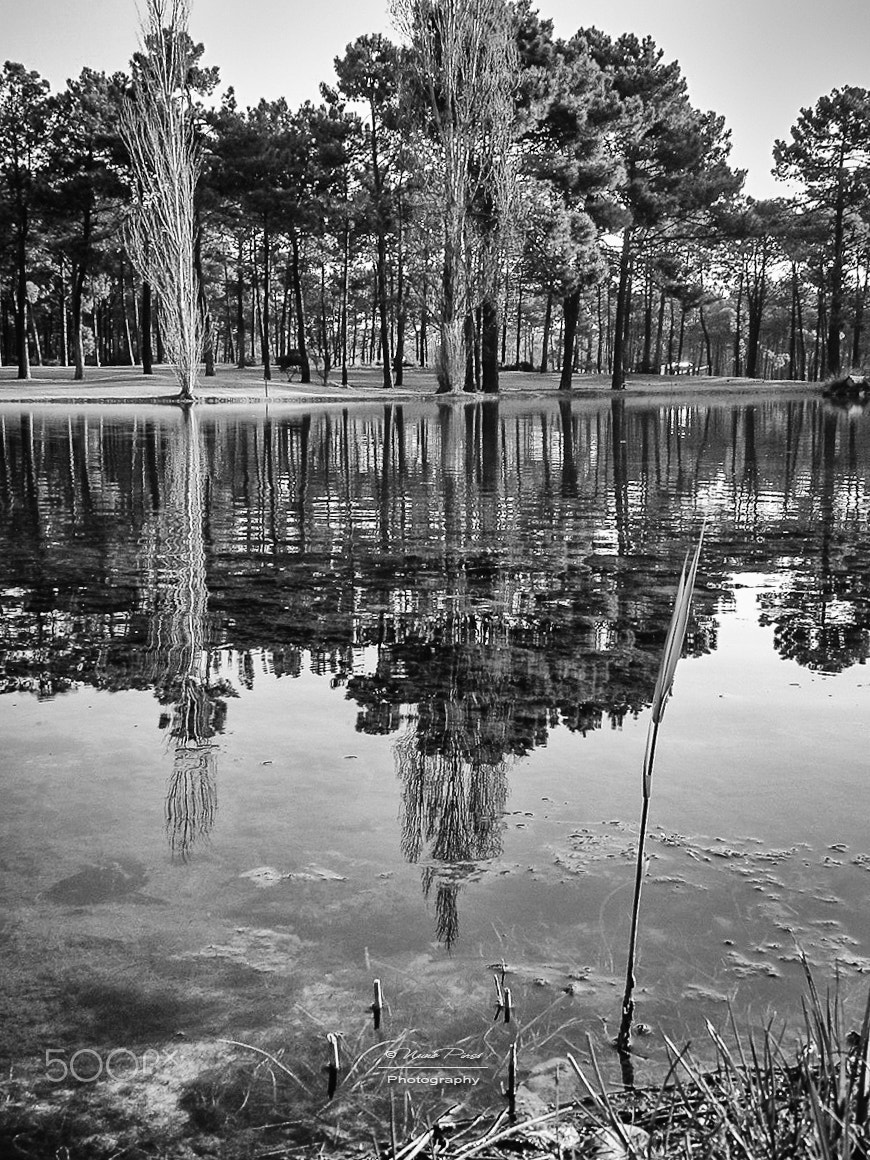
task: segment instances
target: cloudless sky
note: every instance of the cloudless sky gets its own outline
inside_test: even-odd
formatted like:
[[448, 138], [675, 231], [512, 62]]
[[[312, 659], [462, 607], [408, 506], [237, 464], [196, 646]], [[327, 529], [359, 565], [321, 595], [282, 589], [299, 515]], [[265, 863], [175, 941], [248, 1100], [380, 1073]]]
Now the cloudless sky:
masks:
[[[750, 170], [746, 190], [759, 197], [783, 192], [769, 174], [773, 139], [787, 135], [799, 111], [833, 89], [847, 84], [870, 88], [870, 0], [644, 0], [538, 0], [540, 15], [554, 20], [556, 34], [569, 37], [578, 27], [594, 25], [615, 36], [625, 31], [651, 35], [669, 59], [679, 59], [695, 105], [723, 114], [732, 132], [734, 165]], [[191, 25], [193, 38], [206, 44], [204, 62], [221, 68], [221, 90], [233, 84], [241, 105], [285, 95], [292, 106], [317, 97], [320, 80], [333, 81], [333, 59], [356, 36], [373, 31], [392, 32], [385, 0], [194, 0]], [[0, 0], [0, 59], [16, 60], [46, 76], [56, 90], [86, 65], [109, 72], [124, 68], [136, 46], [136, 0], [88, 0], [84, 5], [63, 0]]]

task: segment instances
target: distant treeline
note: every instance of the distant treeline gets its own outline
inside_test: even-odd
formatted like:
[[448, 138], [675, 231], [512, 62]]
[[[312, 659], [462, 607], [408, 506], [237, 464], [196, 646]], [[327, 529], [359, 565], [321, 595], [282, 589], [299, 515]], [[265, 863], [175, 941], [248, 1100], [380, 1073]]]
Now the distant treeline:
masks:
[[[510, 72], [478, 124], [475, 113], [466, 74], [449, 89], [438, 14], [456, 0], [404, 5], [416, 22], [402, 47], [377, 34], [360, 37], [335, 62], [335, 77], [321, 86], [322, 102], [291, 109], [283, 98], [240, 109], [230, 87], [218, 99], [219, 70], [203, 64], [204, 46], [186, 37], [188, 71], [178, 95], [194, 112], [204, 160], [196, 207], [196, 261], [207, 317], [206, 373], [223, 364], [298, 367], [303, 381], [357, 364], [380, 364], [385, 385], [402, 382], [404, 366], [432, 365], [451, 292], [461, 281], [466, 389], [496, 389], [498, 367], [561, 372], [565, 387], [575, 372], [660, 374], [686, 372], [816, 381], [868, 362], [864, 320], [870, 260], [870, 92], [845, 86], [800, 112], [786, 140], [775, 143], [775, 175], [794, 184], [794, 196], [758, 201], [742, 192], [743, 174], [729, 165], [730, 139], [722, 117], [692, 107], [678, 62], [667, 62], [653, 41], [626, 34], [614, 40], [592, 27], [561, 40], [526, 0], [473, 5], [510, 29]], [[123, 102], [135, 101], [142, 56], [111, 77], [87, 68], [59, 94], [21, 64], [5, 62], [0, 79], [0, 356], [26, 378], [30, 363], [70, 366], [141, 364], [146, 373], [164, 357], [158, 309], [125, 250], [124, 218], [137, 191], [118, 126]], [[457, 154], [473, 139], [462, 164], [467, 216], [450, 234]], [[493, 31], [477, 29], [478, 44]]]

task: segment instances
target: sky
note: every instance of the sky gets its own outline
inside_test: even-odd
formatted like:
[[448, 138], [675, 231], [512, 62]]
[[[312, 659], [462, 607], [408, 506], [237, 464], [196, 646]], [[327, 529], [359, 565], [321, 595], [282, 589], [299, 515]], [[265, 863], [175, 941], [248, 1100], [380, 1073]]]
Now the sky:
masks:
[[[538, 0], [540, 16], [554, 20], [556, 35], [569, 36], [580, 27], [593, 25], [615, 36], [626, 31], [651, 35], [669, 60], [679, 59], [694, 104], [723, 114], [732, 133], [732, 162], [748, 171], [746, 191], [759, 198], [785, 192], [769, 173], [774, 138], [787, 138], [799, 111], [833, 89], [847, 84], [870, 89], [870, 0], [672, 0]], [[207, 47], [203, 62], [221, 67], [221, 90], [232, 84], [242, 106], [284, 95], [292, 106], [319, 97], [319, 81], [333, 81], [333, 58], [361, 33], [379, 31], [393, 36], [386, 0], [192, 0], [191, 35]], [[0, 59], [18, 61], [44, 75], [55, 90], [86, 66], [111, 72], [125, 67], [138, 42], [136, 0], [89, 0], [85, 5], [62, 0], [0, 0]]]

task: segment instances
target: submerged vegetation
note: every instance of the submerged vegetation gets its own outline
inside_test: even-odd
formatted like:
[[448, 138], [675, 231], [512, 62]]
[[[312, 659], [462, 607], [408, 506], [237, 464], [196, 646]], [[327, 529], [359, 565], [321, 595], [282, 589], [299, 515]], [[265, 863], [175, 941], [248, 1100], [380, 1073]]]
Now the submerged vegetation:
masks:
[[[556, 1158], [560, 1160], [669, 1160], [688, 1156], [716, 1160], [863, 1160], [870, 1149], [870, 999], [863, 1008], [848, 1014], [836, 987], [823, 997], [807, 967], [803, 1023], [794, 1029], [769, 1023], [760, 1029], [739, 1027], [733, 1017], [718, 1028], [708, 1021], [706, 1038], [696, 1044], [676, 1044], [665, 1038], [667, 1060], [660, 1080], [650, 1085], [617, 1085], [608, 1079], [607, 1047], [596, 1047], [576, 1021], [545, 1033], [534, 1020], [505, 1036], [501, 1048], [491, 1033], [458, 1041], [455, 1048], [501, 1083], [503, 1108], [459, 1089], [443, 1090], [435, 1104], [410, 1086], [397, 1089], [382, 1061], [413, 1056], [414, 1041], [407, 1032], [396, 1038], [360, 1030], [351, 1042], [332, 1034], [306, 1037], [291, 1054], [226, 1039], [218, 1056], [191, 1045], [176, 1052], [194, 1065], [167, 1080], [137, 1079], [50, 1092], [65, 1107], [62, 1117], [46, 1101], [48, 1085], [18, 1070], [0, 1082], [0, 1142], [11, 1156], [63, 1156], [65, 1160], [105, 1160], [121, 1154], [179, 1160], [194, 1156], [228, 1159], [355, 1156], [365, 1160]], [[528, 1066], [528, 1056], [548, 1056], [546, 1068]], [[414, 1071], [414, 1064], [390, 1063], [399, 1075]]]

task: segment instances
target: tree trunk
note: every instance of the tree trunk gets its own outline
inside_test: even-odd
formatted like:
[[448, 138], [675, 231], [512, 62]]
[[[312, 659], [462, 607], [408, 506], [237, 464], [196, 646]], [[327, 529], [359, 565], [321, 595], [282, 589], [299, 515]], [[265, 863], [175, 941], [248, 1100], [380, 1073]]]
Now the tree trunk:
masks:
[[468, 311], [464, 323], [464, 343], [466, 355], [464, 390], [470, 394], [476, 391], [475, 367], [475, 333], [474, 312]]
[[9, 328], [9, 312], [6, 299], [0, 292], [0, 365], [4, 365], [10, 361], [10, 351], [12, 344], [10, 341]]
[[95, 300], [92, 314], [93, 322], [94, 357], [96, 367], [102, 366], [101, 353], [101, 346], [100, 307]]
[[68, 366], [69, 352], [69, 341], [67, 307], [67, 285], [65, 275], [65, 263], [62, 255], [60, 261], [60, 291], [61, 313], [61, 341], [62, 345], [60, 363], [64, 367]]
[[829, 377], [834, 378], [839, 376], [841, 368], [840, 346], [841, 340], [840, 334], [843, 320], [844, 244], [844, 222], [845, 208], [844, 185], [844, 156], [845, 144], [841, 150], [834, 224], [834, 251], [831, 272], [827, 336], [826, 369]]
[[198, 203], [195, 207], [194, 230], [194, 243], [193, 252], [195, 275], [197, 282], [197, 298], [203, 321], [203, 349], [206, 377], [215, 377], [213, 330], [211, 316], [207, 302], [203, 273], [201, 251], [202, 229]]
[[27, 328], [27, 305], [26, 249], [27, 233], [26, 224], [19, 222], [17, 242], [17, 271], [15, 316], [17, 356], [18, 364], [17, 379], [26, 380], [31, 378]]
[[705, 343], [707, 370], [707, 375], [712, 376], [713, 372], [711, 343], [711, 339], [704, 312], [703, 305], [699, 305], [699, 318]]
[[31, 333], [34, 346], [34, 351], [35, 365], [42, 366], [42, 354], [39, 333], [36, 325], [35, 316], [32, 304], [28, 300], [27, 307], [27, 311], [29, 322], [29, 328]]
[[397, 239], [397, 260], [395, 305], [396, 311], [396, 342], [394, 362], [395, 386], [403, 386], [403, 369], [405, 345], [406, 315], [404, 288], [403, 216], [399, 205]]
[[490, 394], [498, 393], [499, 388], [498, 344], [499, 340], [499, 313], [497, 301], [489, 293], [484, 299], [482, 305], [481, 336], [481, 384], [483, 393]]
[[655, 362], [653, 374], [657, 375], [661, 375], [663, 344], [664, 322], [666, 306], [666, 294], [664, 288], [660, 292], [659, 305], [656, 330], [656, 336], [654, 356]]
[[424, 276], [420, 314], [420, 328], [419, 333], [420, 355], [420, 366], [428, 366], [428, 306], [427, 293], [428, 287]]
[[614, 391], [625, 387], [625, 338], [627, 333], [629, 317], [629, 286], [631, 262], [632, 227], [625, 227], [620, 261], [620, 270], [614, 329], [613, 365], [611, 387]]
[[744, 273], [741, 267], [738, 285], [738, 291], [736, 307], [735, 333], [734, 350], [734, 377], [740, 377], [741, 373], [741, 319], [742, 303], [744, 283]]
[[375, 197], [377, 255], [376, 272], [377, 302], [380, 324], [380, 336], [383, 374], [383, 386], [390, 389], [393, 385], [391, 373], [386, 278], [387, 257], [386, 246], [386, 232], [384, 220], [383, 191], [379, 165], [377, 124], [374, 98], [370, 101], [372, 131], [371, 135], [372, 173]]
[[243, 238], [240, 232], [238, 240], [237, 269], [237, 317], [236, 324], [237, 334], [236, 349], [238, 357], [237, 365], [240, 370], [246, 366], [246, 328], [244, 306], [244, 261]]
[[250, 329], [251, 337], [250, 360], [252, 365], [257, 364], [257, 343], [258, 339], [262, 350], [262, 315], [260, 299], [259, 273], [254, 239], [252, 239], [252, 307]]
[[368, 363], [374, 365], [377, 358], [379, 338], [378, 324], [378, 300], [377, 277], [377, 269], [375, 265], [374, 274], [374, 288], [373, 305], [370, 329]]
[[798, 281], [796, 285], [797, 334], [798, 342], [799, 368], [799, 377], [800, 381], [806, 381], [807, 371], [806, 345], [803, 328], [803, 308], [801, 294], [800, 282]]
[[679, 335], [678, 343], [677, 358], [678, 369], [682, 361], [685, 333], [685, 329], [686, 313], [685, 304], [681, 302], [681, 309]]
[[297, 347], [300, 359], [300, 382], [309, 384], [311, 380], [310, 364], [307, 351], [304, 307], [299, 260], [299, 248], [297, 231], [293, 229], [290, 236], [291, 244], [291, 272], [294, 296], [297, 331]]
[[152, 336], [152, 290], [150, 282], [143, 280], [141, 299], [141, 337], [140, 341], [141, 351], [142, 373], [149, 376], [153, 374]]
[[851, 364], [853, 368], [859, 368], [861, 364], [861, 351], [864, 315], [864, 308], [867, 285], [867, 274], [865, 274], [865, 286], [861, 287], [860, 270], [856, 268], [856, 284], [854, 318]]
[[270, 236], [268, 224], [264, 224], [263, 233], [264, 256], [262, 321], [261, 349], [263, 368], [263, 377], [266, 383], [272, 379], [271, 371], [270, 312]]
[[545, 312], [543, 331], [542, 350], [539, 373], [544, 374], [548, 373], [549, 357], [549, 346], [552, 323], [552, 314], [553, 290], [551, 286], [548, 290]]
[[789, 361], [788, 378], [793, 381], [797, 378], [796, 368], [797, 364], [797, 317], [796, 284], [797, 280], [796, 263], [792, 262], [791, 267], [791, 295], [789, 341]]
[[581, 292], [577, 289], [563, 300], [564, 326], [564, 343], [561, 376], [559, 386], [559, 390], [571, 390], [573, 373], [574, 351], [581, 300]]
[[442, 283], [443, 287], [443, 306], [440, 327], [440, 347], [437, 360], [438, 393], [453, 393], [461, 390], [465, 377], [464, 321], [463, 310], [465, 299], [462, 265], [465, 259], [464, 216], [454, 197], [448, 201], [445, 213], [445, 239]]
[[827, 354], [826, 333], [828, 314], [824, 285], [820, 285], [817, 304], [817, 315], [816, 338], [813, 357], [813, 381], [819, 381], [827, 366]]
[[85, 273], [83, 268], [76, 266], [73, 271], [71, 302], [73, 337], [73, 351], [74, 381], [82, 381], [84, 377], [84, 357], [82, 327], [82, 302]]
[[156, 324], [155, 328], [156, 334], [156, 355], [157, 363], [161, 365], [166, 361], [162, 334], [162, 330], [160, 322], [160, 311], [162, 308], [158, 301], [158, 309], [156, 315]]
[[[129, 365], [135, 365], [135, 357], [126, 291], [126, 263], [125, 265], [123, 253], [119, 256], [120, 274], [121, 306], [124, 324], [124, 329]], [[135, 285], [133, 291], [135, 296]]]
[[133, 334], [135, 349], [135, 365], [141, 365], [141, 330], [140, 299], [136, 289], [135, 274], [135, 270], [131, 267], [131, 298], [133, 309]]
[[230, 303], [230, 281], [225, 251], [223, 256], [224, 276], [224, 327], [223, 358], [225, 362], [235, 362], [235, 349], [232, 334], [232, 319]]
[[326, 385], [331, 369], [331, 365], [326, 315], [326, 284], [325, 263], [322, 242], [321, 238], [320, 287], [320, 329], [323, 364], [322, 371], [322, 382]]
[[653, 320], [653, 297], [654, 287], [651, 271], [647, 263], [644, 296], [643, 352], [640, 369], [645, 374], [649, 374], [652, 369], [652, 342]]
[[521, 348], [522, 315], [523, 293], [523, 285], [521, 279], [518, 284], [517, 310], [516, 317], [515, 354], [515, 363], [516, 369], [519, 369], [520, 362]]
[[348, 351], [348, 314], [349, 280], [350, 228], [349, 220], [345, 225], [343, 243], [343, 253], [341, 299], [341, 378], [342, 386], [347, 387], [348, 383], [347, 355]]
[[762, 287], [747, 295], [747, 322], [746, 361], [745, 376], [751, 378], [759, 378], [758, 360], [760, 344], [760, 335], [762, 322], [764, 293]]

